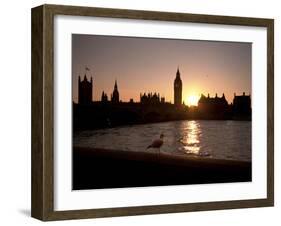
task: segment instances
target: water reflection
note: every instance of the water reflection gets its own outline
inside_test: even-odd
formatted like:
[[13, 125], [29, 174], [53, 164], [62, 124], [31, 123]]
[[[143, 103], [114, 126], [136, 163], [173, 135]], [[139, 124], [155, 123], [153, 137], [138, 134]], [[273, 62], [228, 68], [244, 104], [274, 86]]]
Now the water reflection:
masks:
[[194, 121], [186, 121], [182, 129], [183, 129], [182, 134], [183, 135], [181, 139], [179, 140], [182, 145], [183, 146], [178, 148], [183, 151], [187, 154], [191, 154], [198, 155], [200, 154], [200, 138], [201, 132], [200, 125], [198, 122]]
[[152, 149], [145, 149], [153, 140], [158, 139], [161, 133], [165, 134], [164, 143], [161, 149], [161, 153], [167, 153], [175, 155], [183, 155], [213, 158], [251, 161], [251, 122], [237, 121], [191, 121], [185, 120], [183, 121], [177, 121], [151, 124], [137, 125], [125, 127], [120, 127], [90, 131], [83, 131], [74, 135], [74, 146], [97, 148], [105, 149], [147, 152], [145, 151], [152, 152]]

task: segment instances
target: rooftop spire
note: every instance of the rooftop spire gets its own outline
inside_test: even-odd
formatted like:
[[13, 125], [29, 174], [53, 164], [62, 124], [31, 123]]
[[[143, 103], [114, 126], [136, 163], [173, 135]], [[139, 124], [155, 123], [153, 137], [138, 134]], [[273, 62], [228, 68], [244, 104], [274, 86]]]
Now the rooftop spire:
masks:
[[115, 81], [114, 89], [117, 90], [118, 89], [117, 82], [116, 78]]
[[179, 77], [180, 77], [180, 74], [179, 67], [178, 65], [176, 76]]

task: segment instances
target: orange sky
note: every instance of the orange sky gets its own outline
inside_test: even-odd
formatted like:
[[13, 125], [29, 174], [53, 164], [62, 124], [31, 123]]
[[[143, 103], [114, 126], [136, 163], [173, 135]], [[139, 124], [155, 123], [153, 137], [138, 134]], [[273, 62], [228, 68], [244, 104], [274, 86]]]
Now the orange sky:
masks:
[[177, 67], [179, 67], [183, 84], [183, 101], [187, 100], [188, 96], [192, 95], [209, 94], [214, 97], [217, 92], [220, 97], [224, 93], [229, 103], [232, 103], [234, 92], [240, 96], [244, 91], [248, 95], [251, 91], [251, 43], [216, 42], [210, 41], [177, 40], [165, 39], [141, 38], [118, 37], [113, 36], [80, 35], [74, 34], [72, 37], [72, 70], [73, 92], [73, 100], [77, 103], [78, 96], [77, 92], [78, 82], [78, 75], [84, 77], [86, 65], [91, 70], [87, 72], [88, 78], [93, 77], [94, 84], [93, 99], [99, 101], [103, 90], [109, 95], [112, 93], [115, 79], [117, 79], [121, 101], [129, 101], [130, 97], [139, 102], [139, 96], [141, 92], [156, 92], [165, 97], [168, 102], [173, 102], [173, 84], [176, 74]]

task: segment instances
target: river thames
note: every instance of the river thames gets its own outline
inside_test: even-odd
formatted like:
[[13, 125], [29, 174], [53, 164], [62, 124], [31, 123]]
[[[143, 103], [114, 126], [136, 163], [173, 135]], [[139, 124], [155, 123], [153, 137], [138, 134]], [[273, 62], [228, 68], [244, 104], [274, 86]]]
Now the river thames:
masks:
[[185, 120], [181, 121], [176, 121], [120, 127], [76, 132], [73, 137], [73, 146], [117, 150], [148, 152], [158, 152], [158, 149], [147, 149], [147, 146], [154, 140], [159, 138], [160, 134], [164, 134], [164, 143], [161, 148], [161, 152], [177, 155], [194, 157], [246, 161], [251, 161], [251, 121], [224, 121], [202, 120]]

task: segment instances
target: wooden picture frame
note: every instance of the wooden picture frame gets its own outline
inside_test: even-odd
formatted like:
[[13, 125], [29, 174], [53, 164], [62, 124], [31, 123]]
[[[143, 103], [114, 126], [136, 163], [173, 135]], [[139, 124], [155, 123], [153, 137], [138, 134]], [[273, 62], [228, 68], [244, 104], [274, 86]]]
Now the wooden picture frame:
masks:
[[[32, 123], [32, 194], [31, 211], [32, 217], [45, 221], [56, 220], [91, 218], [136, 215], [180, 212], [227, 209], [274, 206], [274, 19], [269, 19], [253, 18], [191, 14], [131, 10], [98, 8], [54, 5], [43, 5], [32, 9]], [[267, 29], [267, 161], [267, 198], [232, 201], [225, 201], [193, 203], [184, 203], [164, 205], [145, 206], [114, 208], [88, 209], [82, 209], [63, 211], [54, 211], [54, 145], [53, 141], [54, 123], [54, 22], [54, 15], [62, 15], [134, 19], [162, 21], [185, 22], [213, 24], [263, 27]]]

